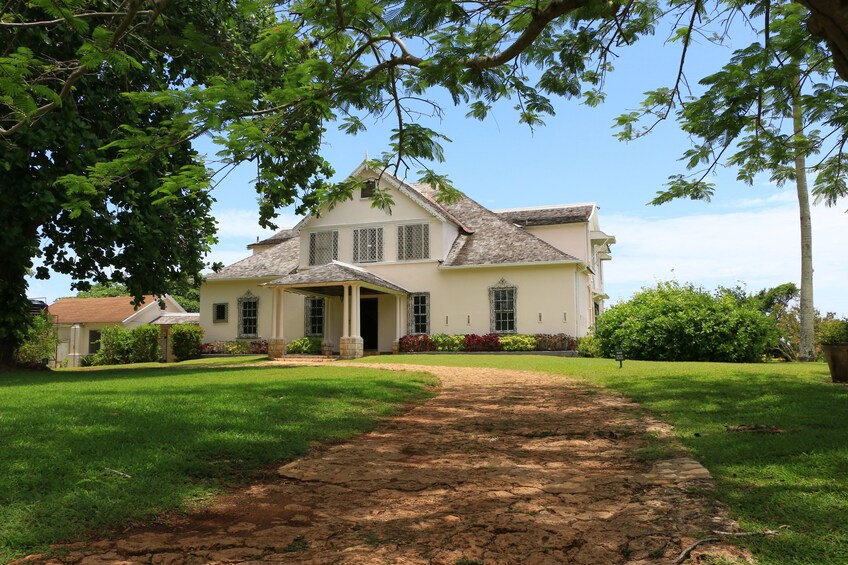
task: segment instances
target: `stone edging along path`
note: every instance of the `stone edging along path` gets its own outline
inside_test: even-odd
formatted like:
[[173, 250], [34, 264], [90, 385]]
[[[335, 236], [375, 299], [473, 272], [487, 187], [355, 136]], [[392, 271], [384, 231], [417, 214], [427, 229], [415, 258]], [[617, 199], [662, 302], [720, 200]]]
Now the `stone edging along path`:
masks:
[[[105, 563], [238, 563], [491, 564], [669, 564], [688, 546], [712, 530], [736, 528], [719, 506], [696, 494], [713, 483], [707, 470], [687, 456], [653, 463], [633, 457], [648, 431], [669, 432], [663, 425], [640, 414], [637, 405], [604, 390], [558, 376], [537, 373], [491, 369], [372, 364], [372, 368], [427, 371], [439, 377], [443, 386], [438, 396], [380, 425], [375, 431], [338, 445], [318, 447], [308, 456], [279, 468], [279, 479], [252, 486], [222, 498], [212, 507], [164, 525], [131, 531], [113, 539], [62, 545], [53, 554], [59, 557], [31, 556], [25, 562], [90, 565]], [[710, 544], [693, 551], [691, 564], [708, 552], [747, 559], [747, 554], [732, 546]]]

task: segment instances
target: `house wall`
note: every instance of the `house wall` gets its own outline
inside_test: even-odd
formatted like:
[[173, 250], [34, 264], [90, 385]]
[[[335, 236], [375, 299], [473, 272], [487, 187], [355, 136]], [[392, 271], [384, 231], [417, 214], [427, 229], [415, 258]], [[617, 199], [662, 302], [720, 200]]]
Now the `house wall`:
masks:
[[[267, 339], [271, 338], [272, 296], [271, 290], [259, 285], [272, 279], [256, 279], [239, 281], [219, 280], [207, 281], [202, 285], [200, 295], [200, 324], [204, 331], [204, 342], [221, 341], [230, 341], [238, 339], [238, 299], [249, 291], [258, 298], [258, 339]], [[284, 334], [287, 341], [304, 336], [304, 297], [293, 293], [285, 293], [284, 311], [285, 313]], [[213, 322], [213, 304], [224, 303], [228, 304], [228, 317], [226, 322]]]
[[[385, 263], [397, 263], [397, 225], [413, 223], [430, 223], [429, 241], [430, 245], [430, 260], [434, 261], [445, 257], [458, 233], [456, 226], [441, 221], [403, 193], [383, 181], [381, 186], [390, 192], [394, 203], [390, 211], [372, 208], [370, 198], [360, 198], [358, 190], [354, 192], [354, 198], [331, 210], [325, 211], [318, 217], [312, 217], [301, 231], [300, 246], [300, 267], [309, 268], [309, 255], [310, 233], [331, 230], [338, 230], [338, 260], [353, 264], [353, 229], [365, 227], [383, 227], [383, 258]], [[375, 263], [363, 263], [365, 267]], [[402, 265], [410, 262], [402, 261]]]
[[110, 323], [100, 323], [90, 322], [76, 324], [79, 328], [73, 329], [74, 324], [66, 324], [60, 323], [57, 330], [58, 336], [60, 342], [55, 362], [57, 365], [67, 359], [69, 367], [75, 367], [80, 366], [80, 358], [90, 354], [89, 346], [90, 344], [90, 332], [112, 326], [119, 326], [122, 324]]

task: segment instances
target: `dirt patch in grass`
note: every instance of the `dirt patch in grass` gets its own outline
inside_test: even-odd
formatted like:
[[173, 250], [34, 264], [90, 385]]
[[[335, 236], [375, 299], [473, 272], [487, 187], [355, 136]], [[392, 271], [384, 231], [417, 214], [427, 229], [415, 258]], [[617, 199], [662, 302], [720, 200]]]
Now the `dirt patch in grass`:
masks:
[[[53, 562], [93, 564], [118, 561], [136, 563], [286, 562], [297, 563], [516, 563], [631, 564], [670, 563], [684, 548], [711, 531], [736, 529], [719, 505], [701, 494], [713, 484], [707, 470], [675, 449], [671, 458], [647, 459], [635, 456], [663, 426], [640, 413], [636, 404], [560, 377], [528, 372], [472, 368], [392, 366], [379, 365], [383, 368], [430, 371], [442, 379], [441, 395], [401, 416], [389, 420], [375, 431], [345, 443], [318, 448], [308, 456], [279, 468], [278, 477], [222, 497], [213, 507], [148, 528], [131, 530], [112, 539], [53, 547]], [[731, 545], [709, 545], [694, 551], [691, 562], [706, 562], [707, 556], [737, 559], [748, 557]], [[32, 556], [30, 562], [48, 562], [49, 556]]]

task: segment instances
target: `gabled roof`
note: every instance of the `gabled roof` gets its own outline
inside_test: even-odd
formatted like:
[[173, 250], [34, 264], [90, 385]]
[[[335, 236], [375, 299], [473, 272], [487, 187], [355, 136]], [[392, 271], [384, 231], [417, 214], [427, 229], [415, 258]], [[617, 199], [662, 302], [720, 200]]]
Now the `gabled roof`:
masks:
[[588, 222], [595, 208], [595, 204], [580, 204], [578, 205], [568, 205], [506, 209], [494, 211], [497, 215], [510, 222], [522, 226], [531, 226], [552, 225], [583, 222]]
[[253, 255], [226, 267], [217, 273], [213, 273], [206, 276], [206, 280], [229, 279], [246, 279], [276, 277], [282, 276], [293, 272], [297, 269], [299, 261], [299, 252], [300, 240], [299, 236], [293, 236], [263, 252]]
[[[405, 195], [434, 216], [442, 220], [455, 225], [462, 231], [470, 233], [474, 230], [463, 223], [461, 219], [456, 217], [448, 208], [436, 200], [436, 191], [426, 194], [417, 189], [416, 185], [408, 183], [386, 171], [381, 173], [370, 166], [366, 160], [359, 166], [347, 178], [361, 176], [364, 172], [369, 171], [379, 176], [401, 193]], [[299, 230], [313, 215], [309, 214], [295, 226], [294, 230]]]
[[[443, 263], [444, 267], [482, 265], [544, 263], [580, 263], [579, 259], [554, 247], [499, 216], [464, 195], [458, 202], [444, 205], [447, 210], [472, 229], [473, 233], [459, 234]], [[434, 190], [428, 185], [419, 184], [414, 186], [424, 194], [433, 194]]]
[[158, 299], [151, 295], [145, 295], [143, 304], [137, 309], [131, 304], [132, 298], [127, 296], [98, 298], [61, 298], [48, 307], [51, 315], [58, 316], [57, 322], [61, 324], [84, 323], [121, 323], [140, 311], [152, 307], [159, 308]]
[[264, 284], [264, 286], [330, 284], [346, 282], [362, 282], [402, 293], [408, 293], [409, 291], [360, 267], [337, 261], [333, 261], [327, 264], [302, 270], [285, 276]]

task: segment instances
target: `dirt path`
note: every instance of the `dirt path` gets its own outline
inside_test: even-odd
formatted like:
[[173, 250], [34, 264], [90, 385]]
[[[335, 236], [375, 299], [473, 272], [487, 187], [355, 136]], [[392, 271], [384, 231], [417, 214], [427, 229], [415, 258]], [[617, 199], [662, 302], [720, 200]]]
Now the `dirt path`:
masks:
[[[223, 498], [216, 506], [166, 526], [129, 532], [117, 539], [67, 545], [57, 548], [58, 560], [31, 556], [30, 561], [87, 565], [118, 562], [155, 564], [231, 562], [461, 564], [481, 563], [668, 564], [687, 546], [710, 530], [734, 528], [721, 511], [692, 493], [711, 484], [708, 471], [689, 458], [677, 458], [653, 464], [633, 457], [648, 430], [662, 431], [662, 426], [640, 415], [633, 403], [561, 377], [526, 372], [479, 369], [374, 365], [379, 368], [428, 371], [437, 374], [443, 383], [441, 395], [401, 416], [387, 421], [376, 431], [339, 445], [319, 449], [311, 455], [279, 468], [279, 480], [257, 485]], [[741, 553], [733, 548], [704, 546], [703, 551]]]

